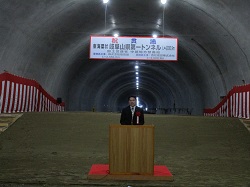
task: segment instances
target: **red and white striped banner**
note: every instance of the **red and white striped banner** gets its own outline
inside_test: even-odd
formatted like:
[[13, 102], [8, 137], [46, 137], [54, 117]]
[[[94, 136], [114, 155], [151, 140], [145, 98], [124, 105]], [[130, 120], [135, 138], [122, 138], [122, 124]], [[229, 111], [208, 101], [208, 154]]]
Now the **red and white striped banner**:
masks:
[[65, 105], [64, 103], [57, 103], [56, 99], [51, 96], [34, 80], [27, 79], [25, 78], [10, 74], [6, 72], [1, 74], [0, 75], [0, 113], [6, 113], [27, 112], [31, 112], [54, 111], [64, 111]]
[[250, 119], [250, 83], [249, 85], [237, 86], [233, 87], [233, 89], [229, 91], [227, 95], [215, 108], [211, 109], [204, 109], [204, 115], [207, 116], [215, 116], [234, 117]]

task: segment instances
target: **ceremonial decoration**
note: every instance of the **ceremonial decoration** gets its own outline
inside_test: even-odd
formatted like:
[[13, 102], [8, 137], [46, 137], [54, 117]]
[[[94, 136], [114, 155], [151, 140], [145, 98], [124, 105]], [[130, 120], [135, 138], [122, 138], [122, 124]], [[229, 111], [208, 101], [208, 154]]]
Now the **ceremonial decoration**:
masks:
[[141, 37], [135, 36], [131, 37], [123, 36], [125, 37], [102, 36], [90, 36], [90, 59], [107, 59], [130, 60], [139, 60], [162, 61], [177, 61], [178, 51], [178, 39], [170, 37], [161, 37], [157, 38], [149, 37]]
[[214, 116], [231, 117], [244, 118], [249, 119], [250, 117], [250, 84], [246, 85], [238, 86], [233, 87], [229, 92], [221, 101], [216, 107], [212, 108], [208, 108], [204, 109], [204, 116]]
[[139, 118], [141, 114], [140, 112], [136, 112], [137, 120], [137, 124], [139, 124]]
[[39, 83], [34, 80], [29, 79], [8, 73], [9, 72], [5, 72], [0, 75], [0, 113], [5, 113], [28, 112], [32, 112], [55, 111], [64, 111], [65, 104], [62, 102], [58, 103], [57, 100], [50, 95], [43, 89]]

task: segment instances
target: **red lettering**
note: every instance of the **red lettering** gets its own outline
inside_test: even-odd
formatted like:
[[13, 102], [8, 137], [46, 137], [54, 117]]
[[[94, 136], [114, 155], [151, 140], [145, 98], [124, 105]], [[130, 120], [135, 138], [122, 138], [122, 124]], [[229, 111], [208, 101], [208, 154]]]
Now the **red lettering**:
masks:
[[118, 43], [118, 38], [112, 38], [112, 43]]

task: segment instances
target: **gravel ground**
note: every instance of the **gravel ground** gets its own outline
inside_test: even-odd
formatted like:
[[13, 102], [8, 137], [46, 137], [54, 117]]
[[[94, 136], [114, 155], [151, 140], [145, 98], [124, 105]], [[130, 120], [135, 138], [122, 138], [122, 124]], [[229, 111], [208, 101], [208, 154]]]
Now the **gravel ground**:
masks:
[[193, 116], [154, 115], [146, 114], [145, 117], [146, 124], [155, 124], [155, 165], [166, 165], [170, 171], [174, 176], [174, 182], [162, 181], [120, 181], [88, 180], [87, 176], [92, 164], [108, 164], [108, 136], [109, 124], [118, 124], [120, 115], [119, 113], [75, 112], [62, 112], [60, 113], [26, 113], [5, 131], [0, 134], [0, 187], [48, 186], [52, 187], [67, 186], [83, 186], [94, 187], [98, 186], [137, 187], [152, 187], [156, 186], [167, 187], [181, 186], [185, 187], [190, 186], [214, 186], [250, 187], [250, 134], [246, 127], [237, 118], [228, 118]]

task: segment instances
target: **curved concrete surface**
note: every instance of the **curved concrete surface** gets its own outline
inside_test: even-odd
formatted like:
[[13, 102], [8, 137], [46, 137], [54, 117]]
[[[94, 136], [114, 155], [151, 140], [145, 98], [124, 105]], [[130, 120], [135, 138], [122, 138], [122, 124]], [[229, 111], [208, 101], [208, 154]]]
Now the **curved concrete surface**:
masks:
[[[168, 108], [176, 107], [193, 109], [193, 114], [202, 114], [204, 108], [213, 107], [220, 101], [220, 97], [225, 95], [233, 86], [250, 82], [250, 37], [249, 33], [250, 29], [250, 0], [198, 0], [168, 0], [164, 8], [158, 0], [111, 0], [106, 7], [101, 0], [45, 0], [41, 1], [21, 0], [0, 0], [0, 68], [14, 74], [37, 80], [53, 97], [61, 97], [66, 103], [66, 109], [71, 111], [90, 110], [94, 107], [98, 111], [119, 111], [121, 107], [127, 104], [127, 95], [137, 94], [144, 107], [153, 108], [161, 107]], [[125, 61], [89, 60], [89, 43], [90, 35], [97, 34], [112, 35], [114, 31], [118, 31], [122, 36], [151, 36], [154, 31], [160, 35], [178, 37], [179, 41], [178, 62]], [[139, 64], [140, 80], [140, 88], [138, 92], [135, 87], [135, 64]], [[107, 10], [105, 23], [105, 9]]]

